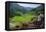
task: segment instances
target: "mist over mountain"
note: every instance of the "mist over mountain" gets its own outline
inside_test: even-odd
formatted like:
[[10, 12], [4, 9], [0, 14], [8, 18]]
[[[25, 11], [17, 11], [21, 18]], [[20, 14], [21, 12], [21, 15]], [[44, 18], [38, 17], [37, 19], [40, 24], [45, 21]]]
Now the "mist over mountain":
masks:
[[16, 10], [20, 10], [19, 9], [24, 11], [33, 9], [30, 7], [24, 7], [19, 5], [15, 3], [11, 3], [10, 5], [10, 9]]
[[[32, 8], [32, 7], [25, 7], [25, 6], [20, 6], [19, 4], [16, 3], [10, 3], [10, 11], [9, 11], [10, 14], [9, 15], [12, 17], [12, 16], [15, 16], [15, 15], [21, 15], [22, 14], [22, 15], [29, 12], [30, 13], [33, 12], [34, 15], [34, 12], [37, 13], [42, 11], [43, 12], [43, 9], [44, 9], [42, 5], [35, 8]], [[33, 12], [33, 11], [35, 11]]]
[[21, 6], [16, 3], [10, 3], [10, 12], [9, 10], [10, 15], [14, 16], [15, 15], [19, 14], [23, 14], [29, 11], [31, 11], [32, 8], [30, 7], [25, 7]]

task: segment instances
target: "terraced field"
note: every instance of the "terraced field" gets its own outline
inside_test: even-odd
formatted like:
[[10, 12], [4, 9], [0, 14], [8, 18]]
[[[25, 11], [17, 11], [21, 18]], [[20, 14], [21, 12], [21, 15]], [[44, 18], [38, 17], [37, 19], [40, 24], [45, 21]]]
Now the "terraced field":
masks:
[[32, 15], [26, 14], [28, 15], [19, 16], [15, 16], [11, 18], [10, 17], [10, 21], [11, 25], [10, 23], [10, 28], [14, 28], [17, 29], [14, 27], [19, 26], [20, 26], [21, 29], [23, 27], [23, 23], [27, 25], [28, 25], [28, 22], [33, 22], [31, 21], [37, 17]]

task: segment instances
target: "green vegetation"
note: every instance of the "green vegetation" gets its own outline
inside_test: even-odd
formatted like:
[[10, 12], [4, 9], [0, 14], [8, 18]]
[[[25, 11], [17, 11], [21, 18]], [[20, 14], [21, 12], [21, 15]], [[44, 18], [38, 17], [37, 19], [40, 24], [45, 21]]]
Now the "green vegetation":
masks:
[[32, 21], [30, 20], [34, 18], [34, 16], [30, 15], [24, 15], [22, 16], [15, 16], [11, 18], [14, 22], [21, 22], [24, 21], [22, 22], [28, 21]]

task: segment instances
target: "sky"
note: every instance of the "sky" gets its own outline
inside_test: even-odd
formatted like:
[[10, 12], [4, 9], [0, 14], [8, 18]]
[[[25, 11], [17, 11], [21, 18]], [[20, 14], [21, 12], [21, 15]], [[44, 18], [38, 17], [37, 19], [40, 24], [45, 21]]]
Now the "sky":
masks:
[[21, 6], [26, 7], [30, 7], [35, 8], [41, 5], [39, 4], [30, 4], [20, 3], [16, 3], [19, 4]]

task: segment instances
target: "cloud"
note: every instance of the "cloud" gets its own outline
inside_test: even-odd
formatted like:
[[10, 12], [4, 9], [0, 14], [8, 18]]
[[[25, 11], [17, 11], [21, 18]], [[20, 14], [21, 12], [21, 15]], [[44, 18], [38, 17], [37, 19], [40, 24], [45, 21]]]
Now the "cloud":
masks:
[[20, 3], [16, 3], [19, 4], [21, 6], [26, 7], [30, 7], [35, 8], [41, 5], [39, 4], [30, 4]]

